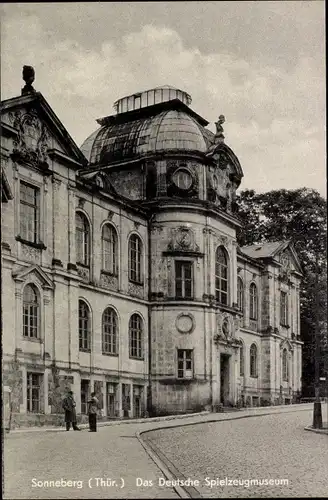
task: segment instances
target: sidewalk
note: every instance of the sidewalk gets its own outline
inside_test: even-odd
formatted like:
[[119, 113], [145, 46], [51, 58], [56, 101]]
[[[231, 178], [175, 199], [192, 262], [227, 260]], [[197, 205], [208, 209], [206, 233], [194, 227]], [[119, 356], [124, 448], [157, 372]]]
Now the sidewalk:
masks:
[[[307, 409], [313, 405], [310, 403], [274, 406], [247, 408], [243, 408], [239, 410], [233, 409], [220, 413], [214, 413], [207, 411], [192, 414], [174, 415], [160, 417], [133, 419], [126, 420], [100, 421], [97, 423], [98, 427], [122, 425], [145, 424], [154, 424], [172, 421], [178, 421], [183, 420], [183, 425], [197, 423], [220, 420], [225, 419], [225, 415], [233, 415], [234, 418], [241, 418], [241, 416], [246, 416], [284, 411], [297, 411], [302, 408]], [[12, 434], [36, 432], [60, 432], [65, 431], [65, 426], [39, 427], [30, 427], [14, 429], [6, 432], [5, 435]], [[88, 429], [88, 424], [80, 424], [79, 429]], [[181, 424], [173, 424], [177, 426]]]

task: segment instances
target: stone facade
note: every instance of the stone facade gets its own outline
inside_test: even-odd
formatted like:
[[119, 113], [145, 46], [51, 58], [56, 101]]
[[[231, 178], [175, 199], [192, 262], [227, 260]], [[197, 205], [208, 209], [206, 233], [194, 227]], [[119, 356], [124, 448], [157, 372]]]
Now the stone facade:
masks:
[[[10, 389], [14, 425], [37, 422], [41, 424], [62, 421], [62, 399], [67, 389], [73, 389], [80, 420], [86, 410], [86, 401], [92, 389], [97, 393], [105, 418], [117, 418], [200, 410], [225, 405], [291, 402], [301, 387], [301, 346], [299, 326], [299, 293], [300, 269], [294, 250], [288, 242], [279, 242], [272, 246], [237, 248], [236, 231], [240, 223], [235, 213], [235, 194], [243, 173], [238, 160], [221, 137], [202, 130], [207, 123], [179, 99], [155, 104], [153, 113], [146, 107], [148, 123], [154, 120], [155, 126], [135, 145], [122, 142], [121, 128], [143, 118], [143, 110], [132, 116], [127, 113], [101, 120], [101, 134], [121, 139], [111, 153], [108, 142], [87, 141], [82, 147], [83, 155], [39, 92], [4, 101], [2, 129], [2, 267], [3, 367], [4, 384]], [[224, 278], [218, 278], [218, 247], [225, 257]], [[35, 305], [26, 299], [26, 286], [35, 292]], [[281, 320], [281, 293], [286, 294], [285, 318]], [[113, 238], [105, 242], [104, 227], [109, 227]], [[82, 237], [77, 217], [86, 224]], [[156, 151], [156, 139], [155, 130], [162, 150]], [[23, 189], [30, 189], [27, 201]], [[249, 291], [256, 286], [256, 297]]]

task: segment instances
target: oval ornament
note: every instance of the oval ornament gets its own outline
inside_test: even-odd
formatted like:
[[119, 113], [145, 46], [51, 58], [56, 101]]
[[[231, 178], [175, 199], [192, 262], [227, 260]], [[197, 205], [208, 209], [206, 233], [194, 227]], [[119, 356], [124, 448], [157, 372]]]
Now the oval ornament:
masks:
[[190, 314], [182, 313], [177, 317], [176, 322], [176, 326], [177, 330], [181, 333], [190, 333], [194, 330], [195, 324], [194, 317]]

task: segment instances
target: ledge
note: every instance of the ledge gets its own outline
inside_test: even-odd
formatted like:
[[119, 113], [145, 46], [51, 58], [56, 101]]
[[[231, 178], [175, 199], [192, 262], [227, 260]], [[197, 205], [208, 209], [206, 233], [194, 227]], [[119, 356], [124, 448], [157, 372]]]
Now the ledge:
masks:
[[18, 235], [15, 239], [21, 243], [25, 245], [30, 246], [37, 249], [41, 250], [45, 250], [47, 248], [44, 244], [43, 242], [36, 243], [26, 240], [22, 238]]

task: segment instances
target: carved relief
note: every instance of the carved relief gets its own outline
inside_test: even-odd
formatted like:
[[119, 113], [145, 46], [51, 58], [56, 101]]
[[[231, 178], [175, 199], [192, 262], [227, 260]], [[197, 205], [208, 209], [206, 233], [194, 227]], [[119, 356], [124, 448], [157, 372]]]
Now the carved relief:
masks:
[[144, 297], [144, 289], [143, 285], [139, 285], [134, 283], [129, 282], [128, 289], [128, 293], [133, 296], [138, 297], [143, 299]]
[[43, 122], [39, 118], [35, 110], [25, 113], [19, 110], [10, 113], [9, 116], [14, 128], [18, 130], [18, 134], [14, 141], [13, 155], [16, 160], [20, 160], [48, 169], [48, 160], [49, 134]]
[[27, 245], [21, 244], [21, 256], [22, 260], [26, 260], [40, 265], [41, 254], [41, 250]]
[[77, 265], [77, 269], [78, 275], [84, 280], [82, 281], [89, 282], [90, 280], [90, 272], [89, 268], [86, 268], [79, 265]]
[[107, 273], [101, 273], [100, 281], [100, 285], [105, 288], [113, 290], [117, 290], [118, 288], [118, 279], [116, 276], [105, 274]]
[[181, 227], [171, 229], [171, 240], [168, 246], [168, 250], [175, 251], [189, 251], [200, 252], [199, 247], [195, 241], [195, 235], [193, 230], [185, 226], [179, 226]]
[[[221, 313], [217, 314], [217, 333], [225, 340], [234, 338], [235, 336], [236, 328], [236, 324], [231, 315], [227, 313]], [[237, 322], [237, 324], [237, 329], [239, 326]]]

